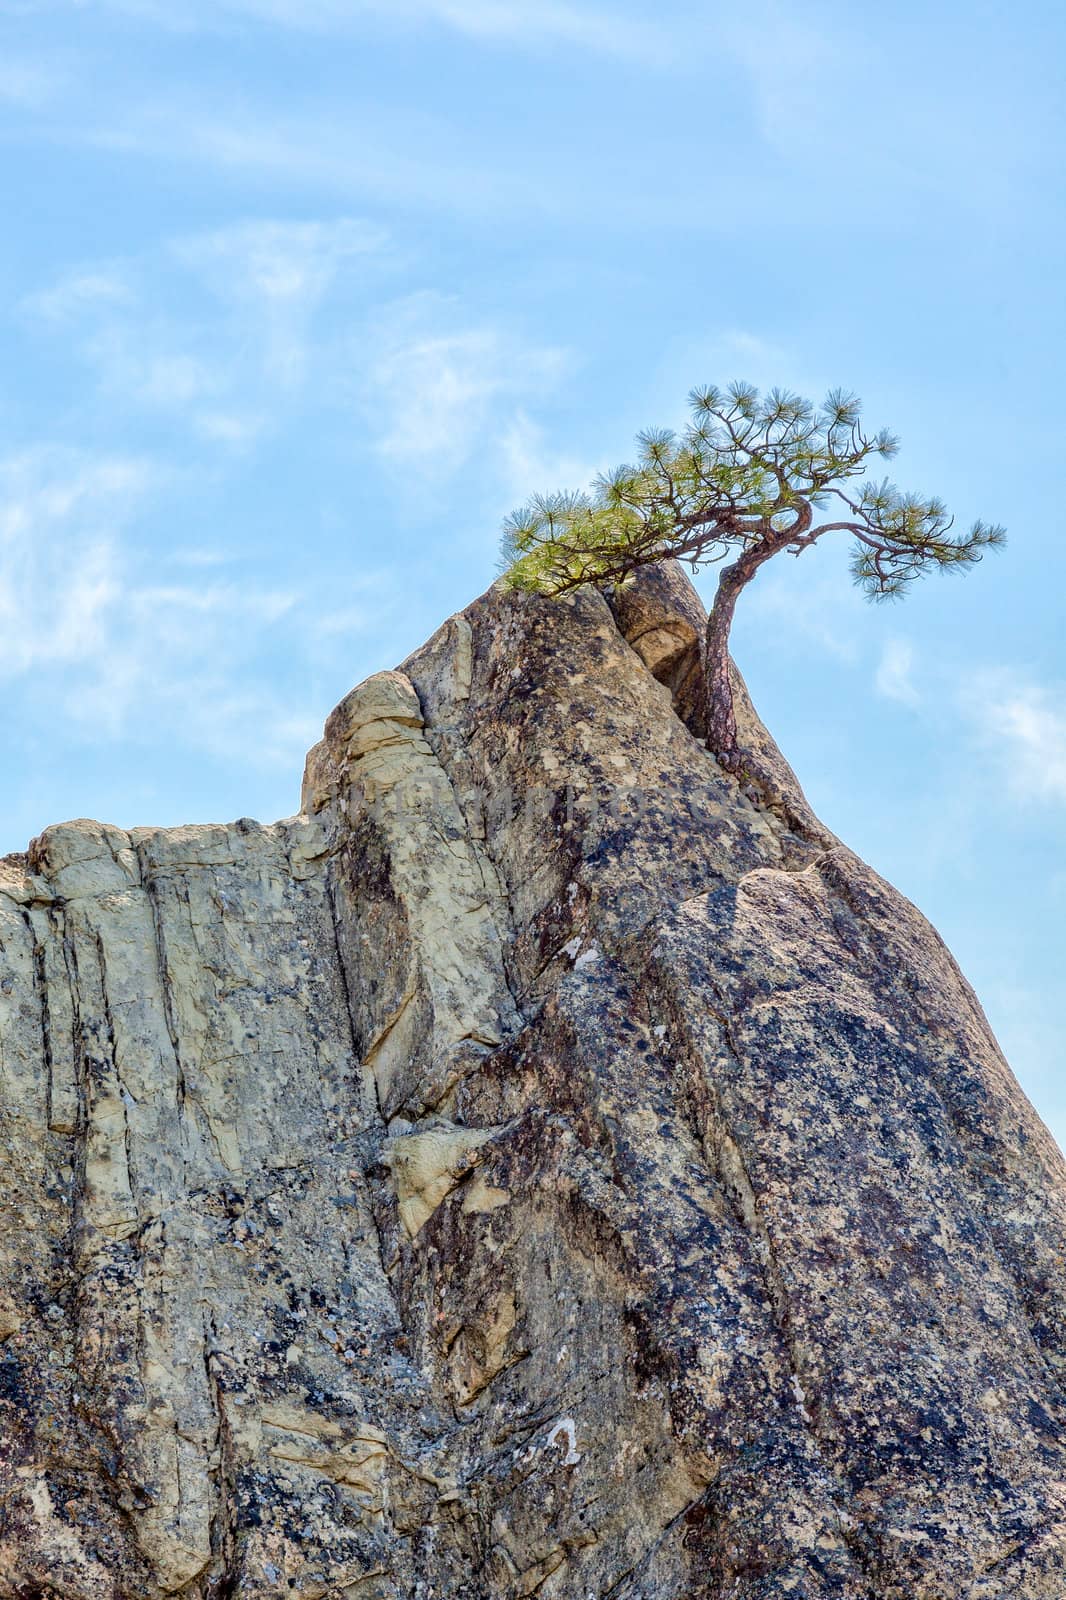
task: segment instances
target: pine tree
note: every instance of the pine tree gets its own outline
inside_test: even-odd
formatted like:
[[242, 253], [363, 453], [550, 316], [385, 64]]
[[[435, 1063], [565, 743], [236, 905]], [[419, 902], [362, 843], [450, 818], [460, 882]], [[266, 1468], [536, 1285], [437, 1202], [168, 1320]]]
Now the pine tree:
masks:
[[966, 535], [952, 534], [953, 521], [940, 500], [901, 492], [892, 483], [868, 478], [873, 461], [895, 456], [899, 443], [889, 432], [865, 433], [858, 398], [842, 391], [831, 392], [821, 407], [776, 388], [763, 396], [752, 386], [735, 382], [724, 393], [711, 387], [689, 395], [693, 419], [680, 435], [664, 429], [640, 434], [638, 460], [597, 479], [590, 492], [537, 496], [504, 524], [503, 558], [509, 581], [517, 587], [555, 596], [588, 584], [619, 584], [638, 568], [670, 557], [690, 562], [692, 570], [736, 556], [721, 570], [703, 645], [707, 743], [726, 769], [742, 771], [745, 754], [739, 749], [729, 670], [729, 636], [738, 598], [765, 562], [783, 551], [798, 556], [828, 533], [852, 535], [851, 570], [856, 581], [876, 600], [898, 595], [928, 569], [962, 570], [1005, 541], [1004, 529], [978, 521]]

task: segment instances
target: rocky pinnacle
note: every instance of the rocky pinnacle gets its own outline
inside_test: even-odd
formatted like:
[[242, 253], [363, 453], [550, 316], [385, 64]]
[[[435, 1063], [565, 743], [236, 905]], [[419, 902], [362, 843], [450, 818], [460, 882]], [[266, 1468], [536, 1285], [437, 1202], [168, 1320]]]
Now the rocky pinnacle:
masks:
[[677, 568], [662, 568], [621, 591], [550, 601], [493, 587], [400, 667], [362, 683], [335, 709], [308, 760], [300, 815], [280, 823], [123, 830], [86, 820], [49, 828], [0, 872], [0, 1600], [786, 1600], [1061, 1600], [1066, 1591], [1066, 1166], [1005, 1064], [972, 991], [922, 915], [822, 827], [735, 680], [741, 742], [760, 757], [757, 787], [724, 773], [700, 738], [700, 602]]

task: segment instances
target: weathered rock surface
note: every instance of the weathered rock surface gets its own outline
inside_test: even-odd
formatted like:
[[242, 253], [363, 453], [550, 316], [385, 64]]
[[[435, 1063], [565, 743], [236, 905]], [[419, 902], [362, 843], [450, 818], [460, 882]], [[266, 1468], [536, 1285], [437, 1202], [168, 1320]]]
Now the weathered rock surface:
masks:
[[971, 992], [929, 924], [821, 827], [745, 701], [742, 720], [779, 797], [737, 788], [696, 739], [699, 603], [679, 572], [662, 572], [611, 600], [592, 593], [553, 603], [490, 590], [395, 672], [377, 675], [342, 701], [308, 761], [302, 814], [281, 824], [124, 831], [84, 821], [52, 828], [0, 869], [0, 1595], [7, 1600], [259, 1600], [270, 1597], [600, 1600], [1061, 1600], [1066, 1591], [1066, 1174], [1061, 1157], [1008, 1071]]

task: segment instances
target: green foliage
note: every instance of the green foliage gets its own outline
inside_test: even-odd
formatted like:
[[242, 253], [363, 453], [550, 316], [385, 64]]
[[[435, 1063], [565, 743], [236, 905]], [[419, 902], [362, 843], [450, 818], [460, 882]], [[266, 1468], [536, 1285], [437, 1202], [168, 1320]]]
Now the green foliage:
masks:
[[785, 549], [797, 554], [833, 529], [853, 535], [852, 571], [857, 581], [876, 599], [899, 594], [928, 567], [955, 569], [977, 562], [986, 548], [1004, 542], [1004, 529], [977, 521], [965, 537], [952, 533], [952, 522], [941, 500], [903, 493], [890, 483], [867, 480], [871, 463], [894, 456], [899, 444], [890, 433], [865, 434], [857, 397], [833, 390], [819, 408], [798, 396], [776, 389], [763, 396], [748, 384], [734, 383], [724, 392], [709, 387], [691, 393], [692, 422], [680, 433], [653, 429], [640, 434], [637, 460], [597, 479], [590, 492], [539, 495], [504, 524], [503, 565], [513, 586], [554, 595], [592, 582], [619, 581], [636, 568], [670, 556], [689, 561], [694, 567], [732, 555], [748, 558], [744, 581], [769, 556]]

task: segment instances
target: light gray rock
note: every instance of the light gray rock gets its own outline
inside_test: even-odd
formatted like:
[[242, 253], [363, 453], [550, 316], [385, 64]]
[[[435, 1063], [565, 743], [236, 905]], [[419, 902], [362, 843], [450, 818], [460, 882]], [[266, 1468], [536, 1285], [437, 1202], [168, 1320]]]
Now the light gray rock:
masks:
[[280, 824], [125, 831], [85, 821], [52, 828], [0, 868], [0, 1596], [5, 1600], [256, 1600], [286, 1595], [364, 1600], [834, 1600], [1061, 1600], [1066, 1590], [1066, 1451], [1064, 1447], [1066, 1176], [1061, 1156], [1004, 1064], [976, 1000], [929, 924], [818, 824], [738, 683], [739, 724], [771, 785], [738, 786], [699, 742], [700, 603], [678, 569], [666, 568], [617, 593], [548, 601], [493, 588], [395, 672], [376, 675], [341, 702], [308, 760], [301, 816]]

